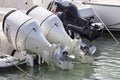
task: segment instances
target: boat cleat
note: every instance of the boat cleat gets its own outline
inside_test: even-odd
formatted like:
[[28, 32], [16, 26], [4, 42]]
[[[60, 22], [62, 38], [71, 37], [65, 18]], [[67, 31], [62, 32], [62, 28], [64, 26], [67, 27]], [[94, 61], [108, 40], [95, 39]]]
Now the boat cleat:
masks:
[[98, 31], [103, 30], [104, 26], [102, 23], [92, 23], [91, 26], [91, 28], [98, 30]]

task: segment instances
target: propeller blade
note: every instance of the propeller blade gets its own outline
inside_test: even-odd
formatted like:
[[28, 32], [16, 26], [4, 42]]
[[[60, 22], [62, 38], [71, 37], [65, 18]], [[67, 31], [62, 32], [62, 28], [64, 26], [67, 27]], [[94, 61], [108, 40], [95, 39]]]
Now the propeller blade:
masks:
[[67, 53], [68, 47], [66, 46], [60, 51], [61, 52], [57, 54], [56, 57], [58, 60], [63, 60], [67, 57], [68, 53], [68, 51]]
[[91, 56], [92, 55], [96, 52], [96, 48], [97, 47], [93, 46], [89, 48], [89, 52]]
[[83, 47], [87, 46], [87, 44], [83, 42], [80, 42], [80, 45]]

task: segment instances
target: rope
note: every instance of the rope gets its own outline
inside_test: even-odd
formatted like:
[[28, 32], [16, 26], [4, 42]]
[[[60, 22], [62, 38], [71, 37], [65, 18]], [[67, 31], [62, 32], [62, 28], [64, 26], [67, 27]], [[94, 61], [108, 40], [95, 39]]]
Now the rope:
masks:
[[96, 3], [87, 2], [83, 2], [83, 4], [93, 5], [102, 6], [115, 7], [120, 7], [120, 5], [108, 4]]
[[[96, 11], [92, 8], [94, 12], [96, 15], [96, 16], [99, 20], [105, 27], [108, 32], [112, 37], [115, 41], [116, 43], [120, 43], [119, 42], [117, 39], [116, 37], [115, 39], [115, 37], [112, 33], [108, 28], [106, 24], [105, 26], [105, 24], [99, 16]], [[81, 3], [84, 4], [85, 6], [85, 4], [89, 5], [93, 5], [94, 3], [85, 2]], [[96, 5], [97, 5], [97, 4], [96, 3]]]
[[52, 1], [54, 2], [51, 2], [51, 4], [48, 8], [48, 9], [50, 12], [52, 8], [55, 3], [55, 0]]
[[100, 21], [105, 27], [108, 32], [112, 37], [115, 41], [116, 43], [120, 43], [119, 42], [117, 39], [108, 28], [106, 24], [105, 26], [105, 24], [97, 13], [93, 8], [92, 8], [96, 15]]
[[1, 54], [0, 55], [2, 56], [14, 66], [23, 73], [27, 76], [36, 80], [40, 79], [39, 78], [35, 76], [33, 76], [25, 71], [17, 65], [12, 62], [8, 59], [7, 58], [7, 57]]

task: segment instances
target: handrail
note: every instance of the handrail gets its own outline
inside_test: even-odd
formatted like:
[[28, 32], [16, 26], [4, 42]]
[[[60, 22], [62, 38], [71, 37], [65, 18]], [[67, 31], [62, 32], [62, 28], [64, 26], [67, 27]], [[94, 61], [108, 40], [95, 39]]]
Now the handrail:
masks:
[[91, 2], [81, 2], [84, 4], [89, 5], [93, 5], [102, 6], [115, 7], [120, 7], [120, 5], [108, 4], [97, 3]]

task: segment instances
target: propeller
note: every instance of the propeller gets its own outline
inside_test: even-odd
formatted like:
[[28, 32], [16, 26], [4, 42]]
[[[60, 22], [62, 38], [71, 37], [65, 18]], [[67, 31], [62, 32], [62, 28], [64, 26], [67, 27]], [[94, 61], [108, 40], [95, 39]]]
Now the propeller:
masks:
[[94, 46], [90, 47], [86, 44], [84, 42], [80, 42], [81, 49], [85, 52], [87, 53], [85, 54], [93, 55], [96, 51], [96, 47]]
[[69, 55], [67, 51], [68, 49], [68, 47], [66, 46], [60, 51], [61, 52], [57, 54], [56, 57], [58, 60], [65, 61], [71, 61], [75, 59], [75, 56], [73, 55]]
[[68, 52], [67, 51], [68, 47], [66, 46], [60, 51], [61, 52], [57, 54], [56, 57], [58, 60], [65, 61], [66, 60], [68, 56]]
[[[71, 57], [69, 57], [68, 53], [67, 49], [68, 51], [68, 47], [66, 45], [60, 52], [56, 54], [56, 57], [57, 61], [56, 65], [62, 69], [72, 69], [73, 67], [73, 63], [70, 61]], [[73, 57], [73, 56], [72, 55], [72, 57]]]
[[97, 47], [93, 46], [89, 48], [89, 54], [92, 55], [96, 52], [96, 48]]

